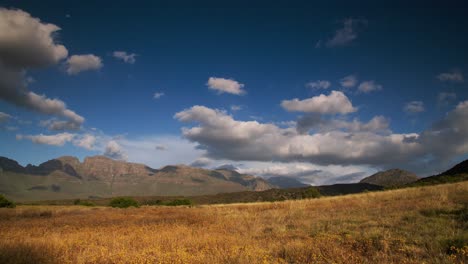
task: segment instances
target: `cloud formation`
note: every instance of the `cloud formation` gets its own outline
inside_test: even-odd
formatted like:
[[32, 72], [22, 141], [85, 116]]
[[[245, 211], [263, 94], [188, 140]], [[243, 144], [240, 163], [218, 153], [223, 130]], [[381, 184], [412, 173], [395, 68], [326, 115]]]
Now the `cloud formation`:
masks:
[[362, 27], [367, 26], [367, 20], [362, 19], [358, 19], [348, 18], [343, 21], [343, 26], [336, 31], [333, 37], [326, 42], [326, 47], [334, 47], [345, 46], [357, 39], [359, 31]]
[[280, 105], [286, 110], [292, 112], [321, 113], [322, 114], [344, 114], [351, 113], [357, 111], [357, 108], [353, 107], [351, 102], [345, 94], [339, 91], [333, 91], [328, 95], [323, 94], [308, 99], [300, 100], [296, 98], [291, 100], [283, 100]]
[[121, 60], [126, 63], [130, 64], [134, 64], [136, 62], [136, 58], [137, 54], [133, 53], [128, 53], [125, 51], [114, 51], [112, 54], [113, 57], [117, 59]]
[[406, 103], [406, 104], [403, 109], [405, 112], [410, 113], [420, 113], [425, 111], [424, 103], [421, 101], [413, 101]]
[[365, 81], [361, 83], [358, 87], [358, 91], [364, 93], [369, 93], [375, 91], [379, 91], [383, 89], [383, 86], [379, 84], [378, 85], [375, 81], [371, 80], [372, 81]]
[[70, 142], [74, 139], [75, 135], [70, 133], [64, 132], [65, 133], [61, 133], [53, 135], [45, 135], [41, 134], [37, 135], [20, 135], [20, 134], [16, 136], [17, 140], [26, 139], [28, 139], [37, 144], [41, 144], [57, 146], [63, 146], [65, 143]]
[[449, 92], [442, 92], [437, 95], [438, 104], [441, 106], [445, 106], [449, 104], [449, 103], [457, 98], [455, 93]]
[[328, 81], [324, 80], [316, 80], [318, 81], [313, 81], [306, 84], [305, 86], [309, 88], [316, 89], [326, 89], [330, 87], [331, 85], [332, 84]]
[[446, 82], [463, 83], [464, 81], [464, 77], [461, 71], [457, 69], [455, 69], [448, 72], [442, 73], [441, 73], [436, 77], [441, 81]]
[[210, 77], [208, 80], [207, 85], [210, 89], [215, 90], [219, 93], [228, 93], [238, 95], [242, 95], [246, 93], [246, 91], [242, 89], [244, 85], [232, 79], [219, 78], [215, 77]]
[[414, 170], [418, 172], [437, 169], [437, 165], [458, 155], [468, 153], [468, 100], [460, 104], [442, 120], [436, 123], [430, 128], [420, 133], [394, 133], [387, 129], [388, 121], [382, 117], [376, 117], [367, 123], [330, 121], [332, 129], [321, 131], [315, 131], [311, 134], [302, 134], [292, 127], [282, 128], [272, 124], [260, 123], [256, 121], [239, 121], [219, 110], [197, 105], [175, 114], [175, 118], [182, 122], [193, 122], [198, 124], [190, 128], [184, 127], [182, 131], [184, 137], [199, 144], [199, 148], [205, 150], [209, 158], [245, 161], [245, 160], [256, 161], [308, 162], [321, 165], [368, 165], [382, 168], [401, 167]]
[[68, 58], [66, 62], [66, 72], [70, 75], [75, 75], [83, 71], [98, 70], [103, 67], [103, 64], [101, 58], [92, 54], [87, 54], [85, 55], [74, 55]]
[[43, 23], [39, 19], [31, 17], [29, 13], [19, 10], [0, 8], [0, 60], [2, 64], [9, 67], [13, 70], [20, 70], [26, 68], [39, 68], [55, 64], [67, 57], [68, 51], [63, 45], [55, 43], [54, 37], [56, 33], [61, 28], [53, 24]]
[[118, 142], [114, 140], [112, 140], [108, 142], [105, 148], [104, 155], [113, 159], [120, 160], [127, 160], [127, 155]]
[[358, 81], [357, 77], [354, 75], [350, 75], [346, 76], [340, 80], [340, 83], [343, 88], [351, 88], [356, 86]]
[[20, 10], [12, 10], [0, 8], [0, 99], [24, 108], [44, 114], [60, 116], [66, 118], [70, 121], [80, 125], [84, 122], [84, 118], [68, 108], [64, 102], [56, 98], [52, 99], [48, 98], [44, 95], [37, 94], [29, 90], [27, 86], [30, 83], [25, 73], [27, 69], [46, 67], [57, 63], [68, 56], [68, 50], [62, 45], [55, 43], [54, 37], [60, 28], [57, 25], [42, 23], [39, 19], [31, 17], [28, 13]]

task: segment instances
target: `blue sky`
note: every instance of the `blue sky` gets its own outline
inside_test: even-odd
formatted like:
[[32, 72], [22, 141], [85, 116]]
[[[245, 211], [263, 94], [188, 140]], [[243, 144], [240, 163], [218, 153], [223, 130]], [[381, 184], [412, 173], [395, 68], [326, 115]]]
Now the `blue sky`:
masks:
[[[211, 167], [227, 163], [237, 165], [242, 171], [262, 175], [286, 175], [314, 183], [332, 182], [341, 176], [361, 172], [360, 176], [382, 169], [400, 166], [423, 175], [439, 172], [468, 156], [468, 105], [462, 104], [467, 101], [468, 42], [466, 8], [462, 2], [427, 3], [411, 6], [395, 3], [391, 6], [329, 2], [325, 5], [301, 4], [285, 6], [269, 3], [224, 5], [217, 3], [168, 5], [158, 2], [118, 2], [114, 4], [89, 2], [1, 1], [0, 27], [6, 28], [0, 35], [0, 74], [4, 80], [14, 79], [13, 84], [0, 81], [0, 146], [0, 155], [15, 159], [24, 164], [36, 164], [61, 155], [85, 156], [102, 154], [159, 167], [167, 164], [190, 163]], [[55, 109], [47, 99], [56, 99], [66, 104], [64, 109]], [[31, 100], [31, 92], [42, 97], [41, 102]], [[68, 127], [52, 127], [57, 122], [67, 123]], [[347, 87], [341, 83], [346, 76], [351, 81]], [[61, 28], [50, 30], [49, 23]], [[45, 36], [35, 33], [49, 30]]]

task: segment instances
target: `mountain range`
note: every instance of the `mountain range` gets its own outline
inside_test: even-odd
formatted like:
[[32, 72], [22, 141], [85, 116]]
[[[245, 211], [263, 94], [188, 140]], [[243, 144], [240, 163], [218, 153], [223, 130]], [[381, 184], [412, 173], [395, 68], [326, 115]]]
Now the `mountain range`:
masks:
[[[310, 186], [290, 177], [274, 176], [267, 179], [237, 172], [234, 167], [222, 166], [212, 170], [182, 165], [171, 165], [156, 169], [150, 167], [143, 164], [114, 160], [104, 156], [87, 157], [81, 162], [76, 157], [65, 156], [47, 161], [37, 166], [28, 164], [24, 167], [14, 160], [4, 157], [0, 157], [0, 193], [18, 201], [54, 200], [78, 198], [93, 199], [118, 196], [207, 196], [226, 193], [234, 193], [230, 195], [221, 195], [222, 200], [239, 200], [237, 193], [255, 193], [244, 199], [272, 199], [272, 197], [295, 197]], [[406, 187], [435, 184], [468, 180], [468, 159], [458, 164], [449, 170], [440, 174], [424, 178], [420, 178], [413, 173], [399, 169], [395, 169], [379, 172], [363, 179], [358, 183], [317, 186], [317, 190], [323, 195], [337, 195], [399, 187]], [[268, 191], [272, 189], [286, 189], [291, 190], [286, 192]]]
[[262, 178], [253, 176], [222, 168], [214, 170], [210, 170], [182, 165], [172, 166], [166, 166], [160, 169], [154, 169], [142, 164], [115, 160], [102, 156], [86, 157], [82, 163], [76, 157], [65, 156], [47, 161], [37, 166], [32, 165], [22, 166], [15, 161], [4, 157], [0, 157], [0, 192], [16, 200], [36, 200], [105, 197], [115, 196], [148, 195], [189, 195], [212, 194], [226, 192], [249, 191], [260, 191], [278, 187], [269, 183]]

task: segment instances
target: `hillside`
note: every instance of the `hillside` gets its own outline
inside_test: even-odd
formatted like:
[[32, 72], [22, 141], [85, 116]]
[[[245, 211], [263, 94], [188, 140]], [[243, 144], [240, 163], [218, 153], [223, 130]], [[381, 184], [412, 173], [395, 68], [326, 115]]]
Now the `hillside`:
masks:
[[209, 170], [181, 165], [173, 166], [166, 166], [160, 169], [154, 169], [142, 164], [113, 160], [103, 156], [86, 157], [82, 163], [75, 157], [66, 156], [47, 161], [37, 166], [32, 165], [22, 166], [15, 161], [4, 157], [0, 157], [0, 192], [18, 201], [81, 198], [92, 198], [116, 196], [153, 195], [169, 196], [180, 195], [197, 195], [244, 191], [261, 191], [276, 187], [261, 178], [224, 169], [218, 170]]
[[419, 177], [415, 174], [411, 172], [399, 169], [391, 169], [384, 171], [378, 172], [372, 175], [361, 180], [360, 183], [366, 183], [380, 186], [385, 187], [397, 187], [405, 185], [419, 180]]
[[446, 183], [450, 183], [464, 181], [468, 181], [468, 160], [459, 163], [450, 169], [437, 175], [432, 176], [421, 179], [409, 185], [410, 186], [420, 186], [440, 184]]
[[0, 263], [192, 263], [196, 264], [213, 263], [350, 263], [467, 263], [468, 224], [466, 220], [468, 213], [468, 182], [452, 184], [385, 191], [328, 198], [279, 202], [186, 207], [143, 206], [139, 208], [118, 209], [106, 207], [62, 206], [19, 206], [15, 209], [0, 210]]

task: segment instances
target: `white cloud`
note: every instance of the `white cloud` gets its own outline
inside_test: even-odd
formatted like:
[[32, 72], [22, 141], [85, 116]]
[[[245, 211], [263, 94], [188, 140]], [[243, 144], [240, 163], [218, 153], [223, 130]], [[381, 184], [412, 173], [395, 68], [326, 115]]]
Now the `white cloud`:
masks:
[[126, 63], [133, 64], [136, 62], [136, 58], [134, 58], [138, 55], [134, 53], [128, 53], [125, 51], [114, 51], [112, 55], [114, 57], [123, 61]]
[[365, 81], [361, 83], [358, 88], [358, 91], [364, 93], [369, 93], [374, 91], [378, 91], [383, 89], [383, 86], [379, 84], [375, 83], [375, 81]]
[[97, 138], [94, 135], [90, 134], [83, 134], [85, 135], [78, 136], [73, 142], [74, 145], [79, 147], [84, 148], [88, 150], [93, 150], [96, 143]]
[[28, 69], [44, 67], [55, 64], [67, 57], [68, 53], [67, 49], [62, 45], [55, 43], [54, 37], [60, 29], [57, 25], [42, 23], [38, 18], [34, 18], [24, 11], [0, 8], [0, 99], [18, 106], [42, 113], [64, 117], [81, 126], [85, 119], [67, 108], [64, 102], [56, 98], [52, 99], [48, 98], [44, 95], [40, 95], [28, 90], [29, 79], [25, 73]]
[[460, 83], [464, 82], [464, 77], [461, 71], [457, 69], [455, 69], [448, 72], [439, 74], [437, 77], [440, 81], [449, 82], [456, 82]]
[[68, 133], [64, 132], [66, 133], [61, 133], [53, 135], [45, 135], [41, 134], [37, 135], [20, 135], [20, 134], [16, 136], [17, 140], [26, 139], [28, 139], [37, 144], [41, 144], [57, 146], [63, 146], [64, 144], [73, 140], [75, 136], [75, 134]]
[[74, 55], [68, 58], [66, 62], [66, 66], [67, 68], [66, 70], [69, 75], [75, 75], [81, 72], [85, 71], [94, 70], [98, 70], [103, 67], [103, 64], [101, 58], [92, 54], [87, 54], [85, 55]]
[[154, 99], [158, 99], [165, 95], [164, 92], [155, 92], [153, 96]]
[[212, 109], [202, 106], [195, 106], [175, 114], [175, 118], [182, 122], [193, 122], [197, 125], [181, 129], [184, 137], [199, 144], [199, 148], [206, 151], [205, 157], [216, 159], [223, 159], [235, 161], [270, 161], [293, 162], [306, 162], [318, 165], [358, 165], [373, 166], [383, 169], [398, 167], [415, 171], [421, 173], [434, 173], [447, 166], [447, 161], [457, 156], [468, 153], [468, 100], [458, 104], [458, 106], [443, 119], [435, 123], [431, 128], [419, 133], [411, 133], [401, 134], [392, 132], [388, 127], [388, 121], [382, 117], [376, 117], [367, 123], [355, 122], [347, 122], [341, 123], [333, 119], [329, 121], [336, 128], [315, 131], [311, 134], [303, 134], [290, 127], [282, 128], [272, 124], [261, 123], [254, 121], [238, 121], [221, 110]]
[[11, 115], [7, 114], [3, 112], [0, 112], [0, 123], [3, 123], [8, 121], [12, 118]]
[[320, 115], [314, 114], [311, 114], [300, 117], [296, 123], [296, 126], [298, 133], [303, 134], [309, 133], [310, 129], [316, 132], [324, 133], [336, 130], [351, 132], [362, 132], [385, 133], [390, 133], [389, 127], [389, 123], [388, 119], [382, 116], [376, 116], [372, 118], [369, 122], [365, 123], [362, 122], [357, 119], [353, 119], [352, 121], [348, 121], [339, 119], [323, 119]]
[[323, 94], [304, 100], [300, 100], [296, 98], [291, 100], [282, 100], [281, 106], [288, 111], [292, 112], [292, 111], [312, 113], [333, 114], [343, 114], [352, 113], [358, 110], [354, 107], [353, 107], [351, 102], [345, 94], [339, 91], [332, 91], [328, 96]]
[[326, 89], [330, 87], [331, 85], [332, 84], [328, 81], [324, 80], [316, 80], [318, 81], [313, 81], [306, 84], [305, 86], [309, 88], [316, 89]]
[[127, 159], [127, 155], [118, 142], [114, 140], [112, 140], [108, 142], [105, 148], [104, 155], [113, 159], [120, 160], [125, 160]]
[[340, 83], [343, 88], [351, 88], [356, 86], [358, 81], [357, 77], [354, 75], [350, 75], [346, 76], [340, 80]]
[[[183, 122], [196, 122], [200, 125], [190, 128], [185, 128], [181, 131], [185, 137], [200, 144], [201, 148], [206, 150], [210, 158], [220, 159], [269, 161], [273, 160], [280, 161], [306, 161], [318, 164], [379, 164], [384, 161], [388, 162], [405, 161], [412, 150], [418, 148], [418, 144], [403, 144], [404, 138], [413, 134], [398, 134], [385, 135], [366, 131], [350, 133], [338, 130], [308, 135], [299, 134], [293, 128], [280, 128], [272, 124], [264, 124], [253, 121], [237, 121], [223, 112], [202, 106], [195, 106], [176, 114], [175, 118]], [[395, 154], [388, 157], [389, 153]]]
[[237, 95], [241, 95], [247, 93], [242, 89], [244, 85], [232, 79], [219, 78], [215, 77], [210, 77], [208, 80], [207, 85], [210, 89], [218, 91], [218, 93], [228, 93]]
[[424, 103], [421, 101], [413, 101], [406, 103], [406, 104], [403, 109], [405, 112], [410, 113], [417, 113], [424, 112], [425, 110]]
[[81, 127], [80, 123], [75, 122], [71, 121], [65, 121], [53, 119], [48, 119], [50, 120], [45, 120], [40, 122], [40, 126], [47, 127], [49, 130], [54, 131], [73, 130], [79, 130]]
[[362, 19], [358, 19], [348, 18], [343, 21], [343, 27], [337, 30], [336, 31], [333, 37], [326, 42], [326, 47], [332, 47], [345, 46], [357, 39], [359, 29], [367, 25], [367, 20]]

